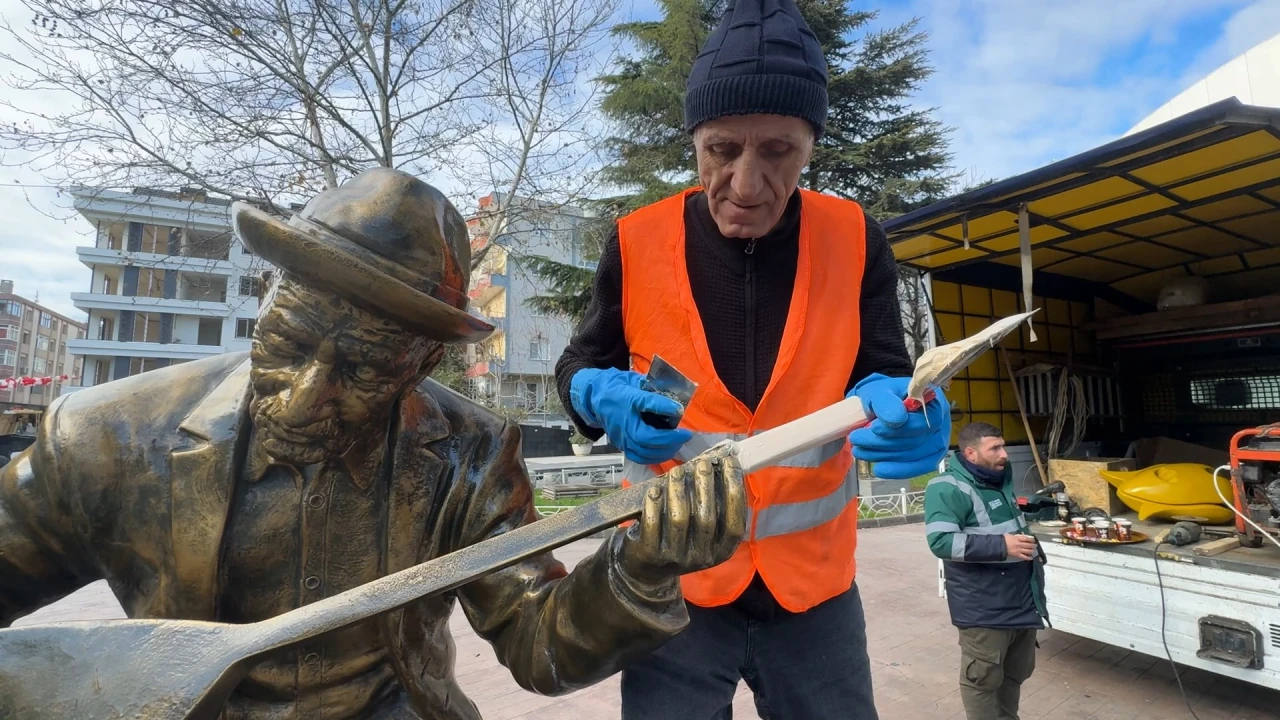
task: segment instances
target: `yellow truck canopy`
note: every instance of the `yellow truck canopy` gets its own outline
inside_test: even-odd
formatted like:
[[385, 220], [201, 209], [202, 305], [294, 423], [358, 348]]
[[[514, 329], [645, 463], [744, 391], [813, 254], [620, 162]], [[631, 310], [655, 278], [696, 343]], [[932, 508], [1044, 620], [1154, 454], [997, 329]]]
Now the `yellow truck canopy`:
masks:
[[[1095, 285], [1107, 299], [1135, 310], [1152, 306], [1161, 286], [1193, 274], [1228, 290], [1227, 296], [1250, 297], [1280, 288], [1280, 110], [1245, 105], [1232, 98], [1056, 163], [939, 202], [887, 221], [884, 225], [898, 261], [928, 272], [957, 271], [976, 265], [1004, 274], [1020, 272], [1020, 210], [1025, 204], [1030, 253], [1037, 281], [1072, 279]], [[952, 275], [973, 279], [976, 267]]]

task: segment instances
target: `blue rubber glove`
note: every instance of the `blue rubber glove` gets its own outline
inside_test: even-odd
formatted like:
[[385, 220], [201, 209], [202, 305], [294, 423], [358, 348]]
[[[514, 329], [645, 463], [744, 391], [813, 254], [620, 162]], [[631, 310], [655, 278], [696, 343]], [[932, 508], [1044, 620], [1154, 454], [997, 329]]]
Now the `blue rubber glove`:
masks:
[[661, 395], [640, 389], [643, 378], [640, 374], [613, 368], [603, 369], [588, 368], [579, 371], [571, 378], [570, 397], [574, 409], [589, 425], [605, 430], [610, 440], [629, 460], [648, 465], [658, 464], [672, 459], [683, 444], [693, 436], [689, 430], [681, 428], [671, 430], [655, 428], [643, 422], [640, 412], [651, 412], [659, 415], [678, 416], [684, 411], [679, 403]]
[[936, 398], [928, 403], [923, 410], [909, 413], [903, 405], [910, 379], [906, 377], [892, 378], [874, 373], [856, 384], [847, 396], [857, 396], [867, 411], [876, 417], [869, 425], [854, 431], [850, 434], [854, 457], [875, 464], [875, 476], [887, 479], [909, 479], [935, 471], [950, 444], [951, 424], [949, 405], [941, 390], [935, 390]]

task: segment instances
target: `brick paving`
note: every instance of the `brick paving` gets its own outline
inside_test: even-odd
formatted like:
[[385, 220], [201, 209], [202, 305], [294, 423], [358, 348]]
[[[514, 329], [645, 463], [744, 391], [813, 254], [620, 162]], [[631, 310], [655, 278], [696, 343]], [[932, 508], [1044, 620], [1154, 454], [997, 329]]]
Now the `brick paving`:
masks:
[[[858, 540], [859, 582], [868, 620], [868, 636], [879, 715], [884, 720], [964, 720], [957, 689], [959, 652], [954, 629], [950, 626], [944, 601], [937, 596], [936, 563], [924, 544], [922, 525], [863, 530]], [[1178, 720], [1189, 717], [1167, 661], [1052, 631], [1042, 632], [1037, 671], [1024, 687], [1021, 713], [1024, 720]], [[566, 697], [547, 698], [522, 691], [497, 662], [490, 648], [472, 632], [459, 611], [451, 622], [458, 648], [457, 672], [463, 688], [477, 703], [486, 720], [574, 720], [620, 717], [617, 676]], [[1280, 693], [1193, 669], [1184, 671], [1183, 682], [1201, 720], [1273, 720], [1280, 717]], [[103, 582], [94, 584], [16, 623], [115, 618], [124, 616]], [[734, 704], [734, 720], [758, 720], [749, 691], [741, 685]], [[594, 550], [596, 541], [579, 541], [556, 554], [571, 566]]]

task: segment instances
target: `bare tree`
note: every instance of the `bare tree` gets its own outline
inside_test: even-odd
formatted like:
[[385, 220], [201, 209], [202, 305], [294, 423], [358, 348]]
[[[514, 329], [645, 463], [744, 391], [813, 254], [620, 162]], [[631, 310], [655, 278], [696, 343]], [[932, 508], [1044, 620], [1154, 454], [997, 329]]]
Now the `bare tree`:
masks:
[[[10, 87], [31, 92], [4, 102], [0, 144], [60, 183], [112, 188], [194, 186], [225, 196], [279, 206], [311, 196], [370, 166], [401, 167], [446, 187], [471, 184], [481, 161], [508, 188], [538, 187], [536, 173], [549, 171], [585, 118], [581, 110], [589, 98], [572, 94], [581, 79], [576, 62], [605, 32], [613, 0], [104, 0], [22, 0], [31, 13], [30, 26], [10, 18], [0, 24], [0, 54]], [[531, 81], [539, 67], [546, 69], [542, 86]], [[36, 98], [53, 100], [54, 107], [40, 108]], [[525, 157], [523, 163], [499, 164], [508, 157]]]
[[914, 362], [930, 347], [930, 301], [924, 289], [924, 280], [920, 271], [905, 265], [898, 265], [899, 280], [898, 285], [898, 293], [907, 350]]
[[[472, 266], [479, 266], [494, 240], [505, 237], [511, 240], [513, 224], [524, 216], [536, 223], [538, 218], [578, 204], [597, 190], [598, 152], [604, 136], [603, 124], [595, 121], [595, 85], [593, 79], [610, 63], [613, 47], [607, 46], [609, 27], [619, 7], [619, 0], [496, 0], [495, 21], [488, 29], [488, 44], [520, 50], [503, 54], [494, 71], [488, 74], [488, 96], [493, 116], [505, 118], [476, 132], [468, 175], [478, 182], [475, 193], [495, 189], [503, 192], [484, 213], [484, 243], [477, 245]], [[507, 244], [509, 252], [520, 256], [519, 242]]]
[[[0, 149], [17, 151], [4, 161], [34, 168], [55, 183], [91, 188], [184, 187], [257, 202], [280, 211], [370, 166], [398, 167], [426, 177], [456, 198], [500, 189], [509, 197], [534, 197], [540, 205], [569, 203], [591, 188], [596, 146], [591, 119], [594, 73], [609, 59], [608, 32], [618, 0], [24, 0], [31, 23], [0, 20], [0, 53], [6, 85], [22, 92], [0, 103]], [[475, 387], [468, 370], [484, 348], [455, 348], [441, 373], [456, 390]], [[503, 234], [522, 204], [505, 203], [488, 225], [493, 237]], [[473, 251], [473, 268], [485, 261], [486, 242]]]

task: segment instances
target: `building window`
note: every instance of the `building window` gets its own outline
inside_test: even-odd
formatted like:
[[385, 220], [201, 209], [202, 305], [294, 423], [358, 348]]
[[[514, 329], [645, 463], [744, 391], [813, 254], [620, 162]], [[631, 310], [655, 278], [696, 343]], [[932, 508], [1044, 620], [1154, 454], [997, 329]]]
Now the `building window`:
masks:
[[48, 313], [42, 312], [40, 314], [40, 319], [39, 323], [42, 327], [49, 328], [53, 328], [53, 316]]
[[11, 350], [0, 351], [0, 365], [7, 366], [13, 366], [16, 362], [16, 353]]
[[239, 291], [240, 296], [246, 296], [261, 297], [261, 283], [259, 278], [250, 276], [243, 276], [240, 278]]
[[41, 351], [47, 351], [50, 346], [50, 340], [47, 336], [43, 335], [37, 335], [36, 345], [37, 349]]
[[252, 318], [239, 318], [236, 322], [236, 331], [235, 336], [238, 338], [251, 338], [253, 334], [256, 324], [256, 320]]
[[17, 340], [19, 337], [19, 328], [15, 326], [9, 325], [7, 326], [0, 326], [0, 339]]
[[544, 361], [549, 360], [549, 349], [544, 338], [536, 337], [530, 340], [529, 353], [529, 358], [533, 360], [540, 360]]
[[132, 358], [130, 362], [129, 376], [133, 376], [158, 369], [162, 367], [160, 359], [150, 358]]
[[4, 314], [21, 317], [22, 313], [22, 306], [18, 303], [14, 301], [0, 301], [0, 314]]
[[45, 359], [36, 357], [33, 362], [33, 370], [36, 375], [41, 376], [47, 371], [47, 364]]

